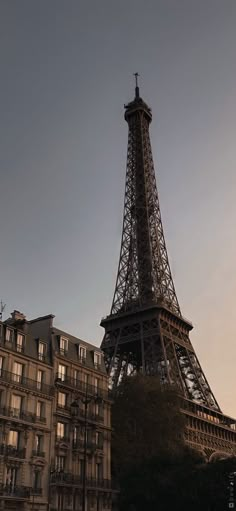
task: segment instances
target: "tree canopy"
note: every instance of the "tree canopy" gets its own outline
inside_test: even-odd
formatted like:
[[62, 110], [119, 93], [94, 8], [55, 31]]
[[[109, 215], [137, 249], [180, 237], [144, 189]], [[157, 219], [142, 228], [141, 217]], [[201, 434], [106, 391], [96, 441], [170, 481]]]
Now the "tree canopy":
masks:
[[171, 510], [212, 511], [222, 511], [228, 508], [228, 478], [229, 472], [236, 471], [236, 458], [216, 462], [212, 464], [206, 464], [199, 453], [188, 448], [184, 442], [183, 436], [185, 424], [184, 418], [180, 411], [178, 396], [172, 388], [160, 386], [158, 378], [136, 375], [125, 379], [120, 385], [114, 400], [112, 418], [113, 433], [112, 444], [112, 450], [113, 470], [120, 484], [119, 511], [167, 511]]
[[113, 457], [116, 469], [148, 460], [156, 456], [160, 457], [163, 453], [176, 454], [183, 449], [184, 443], [183, 439], [184, 423], [184, 418], [179, 409], [179, 402], [175, 391], [171, 388], [161, 386], [157, 377], [138, 374], [132, 377], [128, 377], [119, 385], [112, 410], [113, 432]]

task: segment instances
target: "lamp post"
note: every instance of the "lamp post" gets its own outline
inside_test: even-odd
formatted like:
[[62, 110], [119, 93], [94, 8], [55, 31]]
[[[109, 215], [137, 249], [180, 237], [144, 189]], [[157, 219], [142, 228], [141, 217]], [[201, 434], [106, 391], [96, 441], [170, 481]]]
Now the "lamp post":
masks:
[[[87, 461], [87, 438], [88, 424], [87, 420], [88, 416], [88, 405], [92, 402], [97, 403], [101, 403], [103, 399], [98, 396], [92, 397], [88, 395], [88, 384], [86, 384], [85, 397], [81, 398], [80, 396], [75, 398], [75, 399], [71, 404], [71, 409], [79, 411], [79, 401], [84, 405], [84, 430], [83, 447], [84, 461], [83, 465], [82, 484], [82, 511], [86, 511], [86, 495], [87, 491], [86, 483]], [[77, 415], [77, 413], [74, 414]]]

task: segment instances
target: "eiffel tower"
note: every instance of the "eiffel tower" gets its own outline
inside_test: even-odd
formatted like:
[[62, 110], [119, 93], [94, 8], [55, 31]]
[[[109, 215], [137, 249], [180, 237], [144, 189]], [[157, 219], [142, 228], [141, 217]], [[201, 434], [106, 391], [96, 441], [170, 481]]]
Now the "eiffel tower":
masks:
[[101, 325], [105, 328], [105, 332], [101, 347], [104, 353], [111, 384], [114, 390], [125, 375], [140, 371], [145, 374], [158, 375], [161, 383], [175, 385], [181, 398], [181, 409], [186, 417], [185, 437], [188, 444], [201, 451], [208, 460], [232, 455], [236, 455], [236, 421], [222, 413], [199, 362], [190, 340], [189, 334], [193, 325], [182, 316], [173, 281], [164, 237], [149, 131], [149, 126], [152, 120], [152, 111], [140, 96], [137, 72], [135, 76], [136, 83], [134, 100], [125, 105], [125, 119], [128, 124], [128, 145], [123, 227], [119, 265], [114, 295], [110, 315], [101, 320]]

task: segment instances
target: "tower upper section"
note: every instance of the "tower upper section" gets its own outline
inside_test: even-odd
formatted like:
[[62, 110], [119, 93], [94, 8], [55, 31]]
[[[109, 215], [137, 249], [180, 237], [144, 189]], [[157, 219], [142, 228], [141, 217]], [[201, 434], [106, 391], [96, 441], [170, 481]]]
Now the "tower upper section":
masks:
[[125, 118], [129, 128], [125, 195], [122, 239], [119, 265], [115, 291], [112, 305], [111, 314], [129, 311], [155, 303], [160, 304], [180, 315], [180, 310], [175, 291], [168, 259], [161, 218], [149, 132], [149, 126], [152, 119], [151, 109], [140, 96], [136, 73], [135, 99], [125, 106]]

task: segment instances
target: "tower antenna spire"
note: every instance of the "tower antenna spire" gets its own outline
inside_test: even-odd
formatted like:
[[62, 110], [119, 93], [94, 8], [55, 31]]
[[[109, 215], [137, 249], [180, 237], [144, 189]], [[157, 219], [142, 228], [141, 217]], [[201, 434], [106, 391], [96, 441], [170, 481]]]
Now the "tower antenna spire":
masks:
[[138, 77], [140, 76], [138, 72], [136, 72], [135, 74], [134, 72], [135, 80], [135, 98], [138, 99], [140, 97], [139, 94]]

